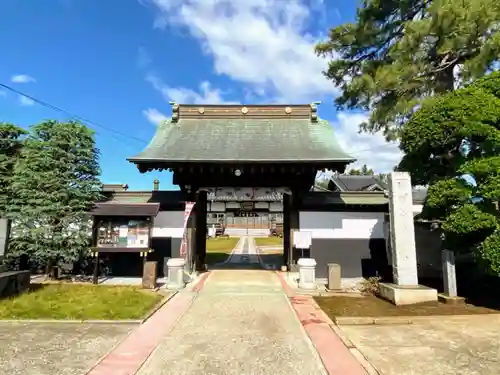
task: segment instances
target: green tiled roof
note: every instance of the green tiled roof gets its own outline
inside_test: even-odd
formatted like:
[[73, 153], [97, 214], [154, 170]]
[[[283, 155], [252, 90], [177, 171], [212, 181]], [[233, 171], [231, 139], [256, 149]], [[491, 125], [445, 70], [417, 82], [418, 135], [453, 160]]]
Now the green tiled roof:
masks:
[[133, 162], [148, 161], [182, 162], [215, 161], [284, 161], [326, 161], [330, 162], [341, 161], [348, 163], [356, 160], [343, 151], [336, 140], [333, 129], [327, 121], [319, 120], [315, 122], [308, 119], [216, 119], [181, 119], [177, 122], [165, 121], [159, 126], [155, 135], [150, 143], [144, 151], [128, 160]]

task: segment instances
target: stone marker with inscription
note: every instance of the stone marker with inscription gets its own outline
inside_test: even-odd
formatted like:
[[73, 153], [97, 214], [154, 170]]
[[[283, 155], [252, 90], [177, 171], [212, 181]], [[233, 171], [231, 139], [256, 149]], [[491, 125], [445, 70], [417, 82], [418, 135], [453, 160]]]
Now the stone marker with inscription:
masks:
[[155, 261], [147, 261], [144, 263], [143, 272], [142, 283], [142, 287], [146, 289], [155, 289], [157, 286], [157, 262]]
[[329, 264], [327, 265], [328, 271], [328, 289], [334, 291], [341, 290], [341, 266], [338, 264]]
[[380, 295], [398, 305], [402, 305], [430, 301], [438, 301], [437, 290], [419, 285], [417, 267], [413, 205], [412, 188], [410, 175], [406, 172], [392, 172], [389, 176], [389, 204], [391, 255], [394, 283], [380, 283]]
[[457, 282], [456, 280], [455, 255], [453, 251], [447, 250], [442, 250], [442, 268], [444, 289], [444, 293], [439, 295], [438, 298], [440, 301], [449, 304], [461, 304], [465, 303], [465, 299], [458, 296]]
[[454, 251], [444, 250], [442, 251], [443, 271], [444, 289], [444, 293], [450, 297], [456, 297], [457, 295], [456, 273], [455, 270], [455, 256], [453, 252]]

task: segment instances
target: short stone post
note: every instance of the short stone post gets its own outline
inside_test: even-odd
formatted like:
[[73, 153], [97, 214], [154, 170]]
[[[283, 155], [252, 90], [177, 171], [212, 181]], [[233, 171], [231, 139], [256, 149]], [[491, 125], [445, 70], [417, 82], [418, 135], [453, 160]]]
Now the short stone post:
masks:
[[142, 287], [146, 289], [155, 289], [157, 286], [157, 262], [155, 261], [146, 261], [144, 264], [143, 268]]
[[167, 261], [168, 273], [168, 281], [166, 287], [168, 289], [181, 289], [185, 287], [184, 274], [185, 259], [181, 258], [171, 258]]
[[299, 271], [299, 283], [298, 285], [299, 289], [310, 290], [316, 290], [317, 288], [315, 277], [315, 273], [316, 261], [312, 258], [300, 258], [297, 263]]
[[444, 292], [447, 296], [452, 297], [457, 297], [457, 285], [456, 281], [455, 260], [455, 256], [453, 251], [447, 250], [442, 250], [442, 266], [444, 286]]
[[328, 290], [341, 290], [341, 266], [338, 264], [329, 264], [327, 265], [328, 271]]

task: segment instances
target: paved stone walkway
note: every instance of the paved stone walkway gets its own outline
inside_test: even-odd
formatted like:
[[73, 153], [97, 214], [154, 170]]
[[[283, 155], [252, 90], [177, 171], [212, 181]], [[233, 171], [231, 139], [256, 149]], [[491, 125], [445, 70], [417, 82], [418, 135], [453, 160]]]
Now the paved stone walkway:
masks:
[[225, 262], [216, 265], [216, 269], [261, 269], [262, 267], [253, 238], [247, 236], [243, 236], [236, 245], [231, 254]]
[[496, 315], [481, 315], [459, 317], [447, 318], [430, 318], [425, 322], [408, 325], [392, 325], [340, 326], [343, 332], [379, 372], [382, 375], [426, 375], [430, 374], [449, 375], [500, 375], [500, 317]]
[[290, 302], [286, 287], [276, 272], [263, 270], [253, 242], [244, 237], [226, 263], [229, 269], [217, 270], [207, 273], [194, 289], [181, 291], [149, 320], [138, 328], [90, 372], [91, 375], [199, 375], [277, 375], [281, 374], [336, 375], [365, 375], [366, 373], [346, 347], [330, 340], [336, 336], [328, 325], [311, 318], [316, 314], [314, 305], [304, 303], [299, 307], [293, 299], [294, 308]]
[[276, 374], [296, 374], [325, 375], [326, 373], [320, 359], [306, 336], [294, 314], [275, 274], [267, 271], [239, 270], [212, 271], [213, 272], [187, 312], [163, 340], [139, 372], [140, 375], [195, 374], [213, 375]]

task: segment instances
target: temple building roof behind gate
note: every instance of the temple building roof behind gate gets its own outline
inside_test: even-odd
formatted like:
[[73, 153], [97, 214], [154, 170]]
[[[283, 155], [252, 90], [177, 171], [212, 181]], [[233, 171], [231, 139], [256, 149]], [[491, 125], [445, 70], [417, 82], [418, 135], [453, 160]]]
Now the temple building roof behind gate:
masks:
[[246, 162], [292, 162], [296, 163], [319, 162], [338, 162], [349, 163], [355, 161], [353, 157], [344, 152], [337, 142], [332, 126], [328, 122], [317, 118], [316, 105], [275, 105], [271, 106], [253, 105], [212, 105], [208, 106], [190, 105], [174, 105], [171, 118], [159, 125], [155, 135], [149, 145], [139, 154], [127, 160], [138, 164], [159, 162], [170, 163], [223, 162], [237, 161]]

